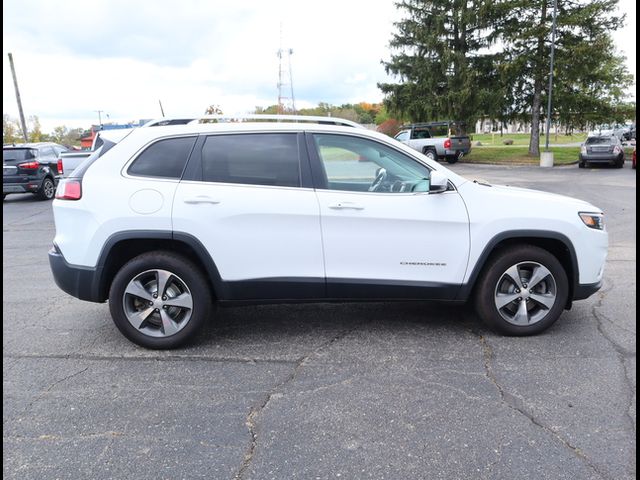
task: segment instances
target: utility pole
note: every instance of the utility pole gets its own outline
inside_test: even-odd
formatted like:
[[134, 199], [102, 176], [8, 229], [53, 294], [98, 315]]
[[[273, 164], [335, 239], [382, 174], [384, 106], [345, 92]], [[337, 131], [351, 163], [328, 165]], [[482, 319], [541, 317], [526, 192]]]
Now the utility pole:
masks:
[[99, 125], [102, 126], [101, 113], [105, 112], [101, 110], [96, 110], [93, 112], [97, 112], [99, 117]]
[[546, 133], [545, 150], [549, 152], [549, 143], [550, 131], [552, 108], [552, 100], [553, 78], [554, 63], [555, 43], [556, 36], [557, 14], [557, 0], [554, 0], [554, 5], [552, 27], [552, 37], [550, 59], [550, 72], [549, 76], [548, 99], [546, 127]]
[[26, 124], [22, 106], [17, 80], [12, 54], [13, 53], [8, 53], [9, 60], [14, 84], [16, 97], [22, 129], [24, 141], [27, 142], [28, 140]]

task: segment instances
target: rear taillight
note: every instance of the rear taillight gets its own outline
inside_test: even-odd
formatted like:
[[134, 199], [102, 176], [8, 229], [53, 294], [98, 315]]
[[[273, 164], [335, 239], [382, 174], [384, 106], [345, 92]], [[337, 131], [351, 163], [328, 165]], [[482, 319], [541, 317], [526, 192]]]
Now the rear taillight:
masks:
[[57, 188], [55, 198], [62, 200], [79, 200], [82, 195], [81, 181], [74, 179], [67, 179], [65, 180], [61, 180]]
[[31, 170], [35, 170], [39, 168], [40, 166], [41, 165], [37, 162], [26, 162], [28, 163], [23, 163], [18, 165], [19, 168], [24, 169]]
[[62, 159], [58, 159], [57, 166], [57, 170], [59, 175], [62, 175], [63, 173], [63, 164]]
[[448, 137], [444, 142], [444, 148], [446, 149], [450, 149], [451, 147], [451, 141]]

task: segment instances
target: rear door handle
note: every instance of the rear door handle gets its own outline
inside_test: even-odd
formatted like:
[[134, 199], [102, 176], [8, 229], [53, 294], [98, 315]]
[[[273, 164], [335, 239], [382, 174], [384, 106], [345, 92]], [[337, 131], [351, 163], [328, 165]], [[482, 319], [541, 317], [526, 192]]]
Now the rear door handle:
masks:
[[200, 196], [188, 197], [184, 198], [184, 203], [191, 204], [211, 204], [215, 205], [220, 203], [220, 201], [216, 200], [211, 197], [204, 195], [198, 195]]
[[364, 209], [364, 207], [356, 203], [350, 202], [338, 202], [338, 203], [330, 205], [329, 204], [329, 208], [339, 210], [343, 209], [362, 210]]

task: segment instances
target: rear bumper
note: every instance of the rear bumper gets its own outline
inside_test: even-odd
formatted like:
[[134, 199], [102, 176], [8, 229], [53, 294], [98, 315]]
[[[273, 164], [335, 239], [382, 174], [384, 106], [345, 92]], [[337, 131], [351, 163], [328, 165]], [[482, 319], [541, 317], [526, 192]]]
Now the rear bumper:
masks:
[[102, 267], [98, 267], [94, 269], [90, 268], [71, 265], [67, 263], [63, 255], [55, 245], [48, 253], [51, 270], [56, 284], [61, 289], [65, 292], [81, 300], [101, 303], [106, 300], [99, 295], [99, 282], [102, 271]]
[[581, 162], [598, 163], [605, 163], [612, 164], [616, 162], [620, 159], [620, 154], [605, 154], [599, 155], [593, 154], [583, 155], [581, 154], [579, 158]]
[[602, 286], [602, 280], [592, 284], [577, 284], [574, 289], [573, 300], [580, 300], [585, 299], [589, 297], [598, 291]]
[[464, 154], [464, 155], [468, 155], [471, 151], [471, 147], [464, 147], [460, 148], [454, 149], [449, 149], [445, 150], [445, 156], [449, 157], [453, 157], [457, 156], [460, 152]]
[[13, 176], [9, 177], [3, 177], [3, 194], [16, 193], [35, 193], [41, 188], [44, 177], [32, 176]]

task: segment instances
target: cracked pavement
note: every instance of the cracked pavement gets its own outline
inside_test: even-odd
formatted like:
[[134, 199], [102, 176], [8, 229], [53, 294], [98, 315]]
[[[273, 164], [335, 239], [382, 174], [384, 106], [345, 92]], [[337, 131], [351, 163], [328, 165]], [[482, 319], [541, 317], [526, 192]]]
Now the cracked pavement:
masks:
[[452, 169], [467, 177], [566, 194], [594, 203], [605, 211], [611, 242], [603, 289], [591, 298], [574, 304], [548, 332], [532, 338], [509, 338], [495, 335], [480, 323], [472, 308], [423, 302], [252, 306], [221, 309], [193, 346], [168, 352], [148, 351], [130, 344], [112, 325], [107, 306], [82, 302], [59, 291], [52, 280], [46, 255], [54, 234], [50, 203], [37, 202], [29, 195], [9, 195], [3, 207], [3, 477], [9, 479], [74, 478], [113, 479], [215, 478], [226, 479], [430, 478], [543, 479], [631, 479], [636, 477], [636, 176], [627, 162], [624, 169], [562, 167], [554, 168], [454, 165]]

